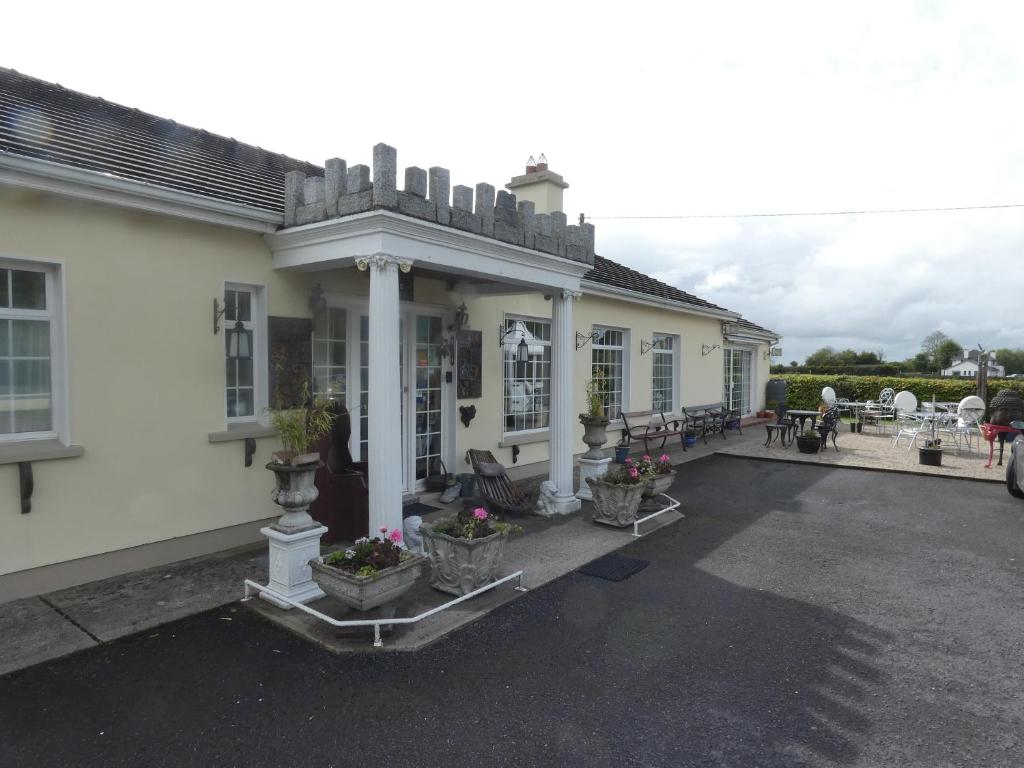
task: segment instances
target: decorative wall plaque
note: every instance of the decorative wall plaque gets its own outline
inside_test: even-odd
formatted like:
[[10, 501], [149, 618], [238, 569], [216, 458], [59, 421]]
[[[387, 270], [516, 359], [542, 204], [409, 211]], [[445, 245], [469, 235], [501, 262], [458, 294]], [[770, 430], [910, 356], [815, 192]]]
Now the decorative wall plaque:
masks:
[[482, 394], [482, 335], [481, 331], [461, 330], [457, 332], [457, 395], [458, 399], [473, 398], [480, 398]]

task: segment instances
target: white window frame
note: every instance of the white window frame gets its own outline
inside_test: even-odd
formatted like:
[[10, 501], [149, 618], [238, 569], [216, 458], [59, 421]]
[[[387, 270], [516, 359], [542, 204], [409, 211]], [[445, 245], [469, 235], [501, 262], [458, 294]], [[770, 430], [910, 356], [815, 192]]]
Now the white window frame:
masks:
[[[631, 410], [629, 406], [630, 372], [630, 330], [626, 328], [604, 325], [593, 325], [592, 330], [595, 334], [608, 331], [622, 333], [622, 345], [610, 345], [599, 343], [593, 336], [591, 356], [590, 379], [593, 375], [593, 350], [619, 350], [622, 356], [619, 412], [627, 412]], [[611, 422], [616, 423], [621, 422], [621, 416], [616, 416]]]
[[[227, 425], [248, 424], [258, 423], [266, 425], [269, 421], [268, 406], [267, 331], [267, 309], [266, 286], [229, 281], [224, 284], [224, 295], [229, 291], [245, 291], [251, 293], [250, 308], [250, 322], [243, 321], [243, 326], [252, 333], [253, 394], [254, 414], [247, 416], [227, 416], [227, 376], [225, 371], [221, 389], [222, 393], [222, 405]], [[224, 334], [234, 325], [234, 321], [228, 321], [225, 314], [220, 323], [221, 327], [220, 335]], [[221, 351], [225, 347], [221, 339]]]
[[50, 370], [51, 430], [8, 434], [0, 434], [0, 443], [12, 443], [55, 439], [65, 445], [70, 445], [69, 391], [67, 375], [68, 366], [66, 314], [66, 291], [63, 262], [42, 260], [29, 257], [11, 256], [0, 256], [0, 268], [4, 269], [43, 272], [45, 276], [46, 310], [0, 309], [0, 317], [7, 319], [47, 319], [50, 323]]
[[[551, 387], [553, 368], [553, 351], [549, 363], [547, 382], [548, 386], [548, 426], [519, 430], [510, 430], [506, 428], [506, 420], [509, 414], [505, 413], [506, 389], [506, 365], [503, 342], [500, 356], [501, 374], [501, 395], [499, 408], [501, 416], [502, 437], [520, 436], [549, 433], [551, 421]], [[506, 329], [510, 320], [514, 323], [520, 321], [547, 324], [549, 332], [547, 340], [537, 340], [537, 344], [551, 348], [552, 319], [548, 317], [541, 317], [504, 313], [502, 321], [502, 330]]]
[[[681, 407], [680, 392], [680, 378], [679, 374], [681, 341], [679, 335], [669, 333], [653, 332], [651, 341], [655, 344], [651, 351], [652, 356], [651, 369], [651, 407], [654, 408], [654, 376], [655, 364], [658, 355], [669, 355], [671, 359], [671, 400], [669, 409], [663, 409], [666, 414], [673, 413]], [[672, 345], [670, 350], [662, 349], [656, 346], [659, 338], [669, 339]]]

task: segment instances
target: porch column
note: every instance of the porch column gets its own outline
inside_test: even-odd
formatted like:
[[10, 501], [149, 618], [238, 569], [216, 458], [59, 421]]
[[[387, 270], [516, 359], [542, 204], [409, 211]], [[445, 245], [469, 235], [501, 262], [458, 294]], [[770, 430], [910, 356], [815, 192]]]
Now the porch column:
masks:
[[399, 342], [400, 324], [398, 269], [408, 273], [411, 263], [386, 254], [375, 254], [357, 261], [358, 268], [370, 273], [369, 308], [369, 396], [368, 431], [369, 537], [379, 535], [380, 527], [402, 530], [402, 446]]
[[550, 435], [550, 473], [547, 485], [548, 496], [547, 503], [540, 505], [538, 511], [554, 514], [568, 514], [580, 510], [581, 502], [574, 495], [573, 474], [574, 433], [577, 416], [574, 409], [573, 375], [575, 347], [575, 327], [573, 321], [573, 302], [581, 294], [569, 291], [561, 291], [552, 296], [552, 316], [551, 339], [552, 353]]

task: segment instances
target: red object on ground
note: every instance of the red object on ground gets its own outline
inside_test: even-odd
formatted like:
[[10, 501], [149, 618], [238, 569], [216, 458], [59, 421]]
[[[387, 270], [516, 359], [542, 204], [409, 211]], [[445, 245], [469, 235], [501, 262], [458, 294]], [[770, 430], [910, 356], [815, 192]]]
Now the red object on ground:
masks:
[[994, 452], [994, 444], [997, 438], [1000, 442], [1000, 454], [998, 466], [1002, 466], [1003, 460], [1003, 452], [1006, 436], [1011, 433], [1016, 433], [1021, 431], [1009, 426], [1004, 426], [987, 423], [981, 425], [981, 432], [982, 436], [989, 444], [989, 458], [985, 468], [990, 470]]

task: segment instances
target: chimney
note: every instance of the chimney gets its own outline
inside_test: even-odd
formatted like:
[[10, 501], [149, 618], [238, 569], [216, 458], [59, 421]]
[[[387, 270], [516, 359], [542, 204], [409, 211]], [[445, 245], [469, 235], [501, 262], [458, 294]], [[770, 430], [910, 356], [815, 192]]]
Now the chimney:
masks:
[[563, 190], [569, 186], [559, 174], [549, 170], [546, 156], [542, 153], [535, 162], [533, 155], [527, 160], [526, 174], [514, 177], [504, 186], [516, 195], [517, 200], [534, 202], [536, 214], [549, 214], [563, 211]]

